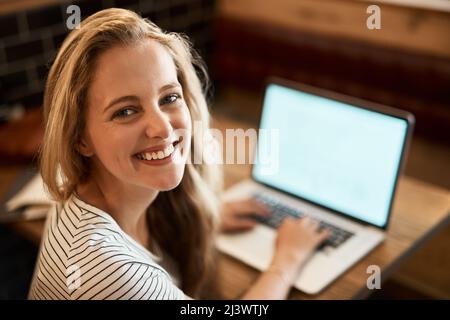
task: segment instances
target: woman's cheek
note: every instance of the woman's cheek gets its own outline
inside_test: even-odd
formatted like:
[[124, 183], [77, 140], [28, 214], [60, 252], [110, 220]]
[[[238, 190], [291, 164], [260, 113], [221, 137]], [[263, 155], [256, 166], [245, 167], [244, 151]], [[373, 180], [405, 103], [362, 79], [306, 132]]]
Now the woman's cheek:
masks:
[[106, 129], [101, 133], [102, 137], [101, 142], [104, 155], [110, 155], [114, 154], [118, 155], [122, 154], [129, 155], [132, 151], [130, 148], [135, 145], [139, 137], [139, 133], [137, 128], [126, 128], [117, 126]]

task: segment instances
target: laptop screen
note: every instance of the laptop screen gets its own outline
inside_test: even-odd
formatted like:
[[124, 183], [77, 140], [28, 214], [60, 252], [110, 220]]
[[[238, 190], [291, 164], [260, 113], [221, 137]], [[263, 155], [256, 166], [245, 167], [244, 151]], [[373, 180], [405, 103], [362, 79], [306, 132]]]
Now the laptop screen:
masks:
[[[388, 115], [275, 84], [267, 86], [261, 121], [260, 130], [257, 151], [252, 173], [255, 180], [320, 205], [377, 226], [382, 227], [386, 226], [408, 127], [407, 120]], [[277, 162], [276, 170], [266, 170], [267, 163], [262, 162], [262, 152], [269, 152], [271, 159]], [[263, 133], [277, 132], [276, 139], [261, 138]]]

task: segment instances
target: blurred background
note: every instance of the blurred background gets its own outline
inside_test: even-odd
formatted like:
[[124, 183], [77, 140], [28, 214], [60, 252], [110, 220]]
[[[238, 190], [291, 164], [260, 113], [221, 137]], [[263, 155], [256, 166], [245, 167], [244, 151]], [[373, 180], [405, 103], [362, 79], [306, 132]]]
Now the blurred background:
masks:
[[[165, 30], [186, 33], [207, 63], [213, 85], [209, 97], [213, 116], [229, 117], [252, 124], [258, 124], [265, 80], [270, 76], [278, 76], [407, 110], [417, 116], [413, 142], [406, 168], [407, 175], [450, 190], [450, 0], [387, 0], [383, 1], [341, 0], [96, 0], [72, 1], [50, 0], [0, 0], [0, 174], [5, 178], [17, 167], [35, 162], [35, 154], [42, 137], [41, 109], [43, 92], [48, 71], [59, 47], [69, 31], [66, 26], [67, 7], [72, 4], [78, 5], [84, 18], [104, 8], [113, 7], [127, 8], [149, 18]], [[450, 298], [450, 227], [448, 226], [424, 246], [412, 255], [372, 298]], [[0, 298], [24, 298], [36, 254], [36, 244], [28, 241], [26, 236], [18, 235], [5, 225], [0, 225]], [[381, 8], [381, 29], [369, 30], [365, 23], [370, 14], [366, 10], [373, 3]], [[6, 186], [0, 192], [0, 196], [6, 192]], [[11, 271], [18, 276], [11, 278]]]

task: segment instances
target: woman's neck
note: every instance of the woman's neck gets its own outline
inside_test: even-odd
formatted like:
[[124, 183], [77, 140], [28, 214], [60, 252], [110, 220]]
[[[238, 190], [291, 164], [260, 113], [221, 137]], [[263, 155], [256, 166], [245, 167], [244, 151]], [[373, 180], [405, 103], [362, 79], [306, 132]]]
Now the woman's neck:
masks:
[[76, 190], [81, 199], [111, 215], [121, 228], [134, 239], [148, 249], [150, 248], [150, 238], [147, 225], [147, 209], [156, 198], [158, 191], [136, 186], [126, 185], [112, 176], [108, 176], [97, 174], [92, 176], [84, 183], [79, 185]]

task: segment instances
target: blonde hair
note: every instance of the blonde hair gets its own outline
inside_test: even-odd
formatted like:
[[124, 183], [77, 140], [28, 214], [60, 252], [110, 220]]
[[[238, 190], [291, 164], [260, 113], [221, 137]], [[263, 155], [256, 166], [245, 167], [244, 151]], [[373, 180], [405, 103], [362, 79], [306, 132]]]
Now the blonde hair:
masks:
[[[132, 45], [147, 39], [156, 40], [166, 48], [172, 57], [176, 67], [178, 79], [183, 89], [183, 95], [190, 112], [192, 120], [202, 123], [204, 133], [209, 127], [210, 117], [205, 97], [205, 84], [208, 80], [203, 62], [193, 49], [186, 37], [176, 33], [163, 32], [158, 26], [129, 10], [112, 8], [100, 11], [84, 20], [79, 28], [72, 31], [64, 41], [50, 70], [44, 96], [44, 109], [45, 133], [40, 155], [40, 168], [43, 180], [50, 194], [58, 201], [66, 201], [78, 185], [89, 177], [90, 170], [89, 159], [82, 156], [78, 151], [78, 144], [84, 128], [87, 93], [94, 73], [98, 56], [107, 49], [117, 45]], [[181, 287], [188, 294], [194, 297], [203, 297], [202, 291], [211, 275], [214, 257], [213, 246], [214, 222], [218, 209], [218, 194], [221, 190], [222, 177], [218, 166], [194, 163], [188, 160], [181, 183], [173, 190], [160, 193], [147, 211], [150, 233], [166, 253], [179, 263], [181, 279]], [[202, 143], [202, 137], [194, 132], [191, 145], [191, 158], [198, 148], [193, 147]], [[196, 70], [203, 73], [204, 84], [199, 79]]]

